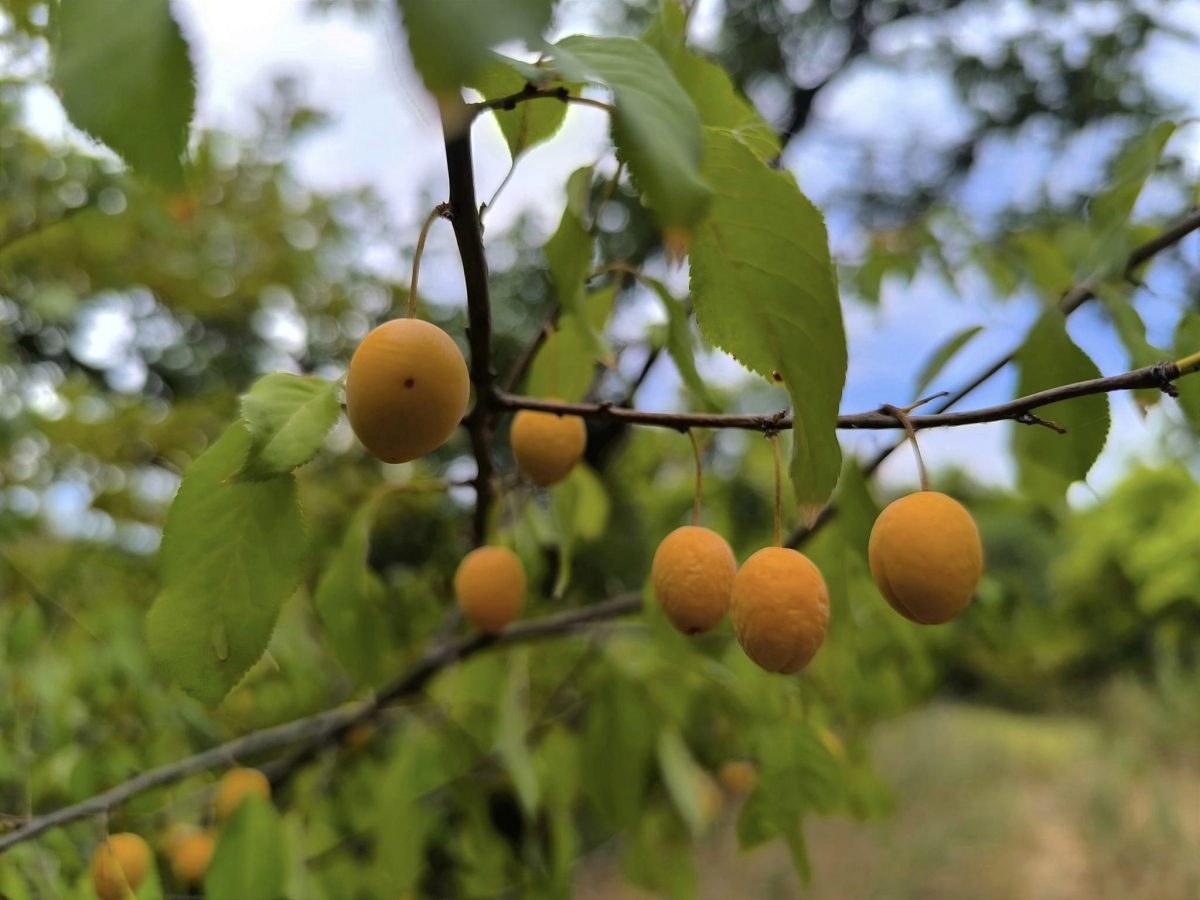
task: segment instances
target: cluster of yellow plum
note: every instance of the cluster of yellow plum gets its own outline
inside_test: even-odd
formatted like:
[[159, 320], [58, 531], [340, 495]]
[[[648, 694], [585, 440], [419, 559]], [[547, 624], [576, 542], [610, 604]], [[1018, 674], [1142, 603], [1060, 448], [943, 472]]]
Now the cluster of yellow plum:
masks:
[[[138, 889], [153, 866], [153, 852], [145, 840], [137, 834], [126, 832], [111, 835], [94, 853], [90, 870], [94, 889], [99, 900], [128, 900]], [[176, 881], [185, 886], [197, 885], [203, 880], [215, 850], [215, 836], [213, 831], [178, 822], [167, 830], [162, 843]], [[258, 769], [236, 767], [225, 774], [220, 783], [214, 807], [217, 820], [222, 823], [229, 819], [247, 796], [254, 795], [270, 798], [270, 784]]]
[[[677, 528], [660, 543], [652, 563], [652, 586], [667, 619], [681, 632], [691, 635], [710, 631], [730, 610], [737, 639], [749, 658], [768, 671], [789, 674], [802, 670], [811, 661], [824, 639], [830, 615], [828, 590], [819, 569], [801, 552], [783, 547], [768, 547], [753, 553], [739, 569], [729, 544], [713, 530], [693, 525]], [[868, 552], [871, 574], [884, 598], [899, 614], [922, 625], [948, 622], [967, 606], [982, 574], [982, 551], [978, 531], [968, 512], [958, 502], [941, 493], [925, 490], [897, 499], [880, 514], [870, 536]]]
[[[385, 463], [404, 463], [432, 452], [446, 442], [465, 414], [471, 390], [466, 360], [450, 335], [436, 326], [413, 317], [386, 322], [372, 331], [362, 342], [352, 358], [346, 381], [346, 406], [352, 428], [367, 449]], [[463, 559], [453, 580], [457, 601], [465, 616], [473, 625], [491, 634], [502, 630], [519, 614], [526, 592], [526, 577], [520, 559], [506, 547], [486, 546], [474, 550]], [[586, 450], [586, 430], [582, 418], [524, 409], [514, 416], [511, 429], [511, 445], [519, 471], [532, 483], [546, 488], [567, 478]]]

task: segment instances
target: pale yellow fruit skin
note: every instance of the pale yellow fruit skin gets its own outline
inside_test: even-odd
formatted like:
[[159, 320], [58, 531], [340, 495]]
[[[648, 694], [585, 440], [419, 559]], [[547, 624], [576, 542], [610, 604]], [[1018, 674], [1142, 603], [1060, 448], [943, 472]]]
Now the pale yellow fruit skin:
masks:
[[109, 836], [108, 841], [98, 847], [91, 864], [91, 874], [93, 885], [99, 900], [127, 900], [143, 881], [152, 863], [152, 851], [146, 842], [138, 835], [131, 833], [117, 833]]
[[269, 781], [259, 770], [251, 768], [236, 768], [225, 773], [221, 780], [215, 806], [217, 816], [219, 820], [226, 821], [233, 815], [246, 796], [253, 794], [268, 798], [272, 796]]
[[719, 775], [722, 785], [730, 792], [736, 794], [747, 794], [753, 790], [757, 782], [757, 771], [753, 763], [743, 760], [735, 760], [724, 763]]
[[801, 553], [787, 548], [767, 547], [753, 554], [741, 567], [734, 582], [732, 596], [732, 618], [738, 640], [746, 654], [757, 664], [768, 671], [789, 674], [800, 671], [810, 662], [822, 643], [828, 624], [830, 611], [827, 587], [817, 567]]
[[185, 884], [199, 883], [206, 873], [215, 849], [215, 839], [210, 833], [200, 832], [183, 838], [174, 844], [170, 853], [172, 870], [177, 880]]
[[522, 409], [514, 416], [510, 440], [519, 470], [536, 485], [548, 487], [566, 478], [581, 458], [586, 448], [586, 428], [582, 419], [576, 416], [561, 416], [551, 413]]
[[686, 634], [696, 634], [708, 631], [718, 624], [728, 611], [734, 579], [737, 572], [736, 560], [729, 545], [722, 536], [709, 529], [696, 526], [683, 526], [670, 533], [660, 544], [653, 559], [651, 576], [655, 595], [668, 618], [677, 629]]
[[522, 562], [512, 551], [502, 547], [486, 546], [472, 551], [460, 563], [454, 581], [456, 599], [466, 618], [476, 627], [488, 633], [496, 633], [504, 629], [519, 614], [524, 602], [527, 585]]
[[433, 452], [447, 440], [463, 418], [469, 400], [470, 384], [465, 358], [451, 337], [436, 325], [417, 319], [397, 319], [379, 325], [361, 342], [351, 361], [346, 381], [346, 407], [351, 426], [362, 443], [374, 456], [387, 463], [404, 463]]
[[955, 500], [939, 492], [921, 491], [895, 500], [879, 515], [872, 529], [868, 548], [870, 568], [875, 582], [887, 602], [900, 614], [919, 624], [942, 624], [954, 618], [966, 608], [981, 578], [983, 563], [982, 548], [977, 527], [967, 510]]

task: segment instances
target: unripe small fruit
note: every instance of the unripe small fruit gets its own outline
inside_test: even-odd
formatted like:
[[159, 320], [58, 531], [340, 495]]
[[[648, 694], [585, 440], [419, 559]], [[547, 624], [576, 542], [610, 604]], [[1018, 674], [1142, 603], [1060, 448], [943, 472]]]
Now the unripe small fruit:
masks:
[[722, 536], [709, 529], [697, 526], [683, 526], [670, 533], [660, 544], [653, 559], [651, 575], [654, 593], [667, 617], [677, 629], [686, 634], [702, 633], [716, 626], [728, 611], [734, 579], [737, 573], [736, 559], [729, 545]]
[[217, 818], [222, 821], [228, 820], [236, 811], [246, 796], [253, 794], [267, 798], [271, 797], [271, 788], [268, 780], [259, 770], [251, 768], [235, 768], [225, 773], [221, 780], [215, 805]]
[[183, 884], [195, 884], [200, 882], [206, 873], [215, 849], [215, 840], [212, 834], [207, 832], [200, 832], [184, 837], [175, 843], [170, 852], [171, 867], [176, 879]]
[[476, 627], [488, 633], [496, 633], [504, 629], [520, 612], [526, 593], [526, 578], [521, 560], [509, 549], [495, 546], [485, 546], [472, 551], [460, 562], [454, 581], [456, 599], [466, 618]]
[[734, 582], [732, 596], [732, 618], [738, 641], [748, 656], [761, 667], [769, 671], [787, 674], [798, 672], [809, 663], [822, 643], [829, 621], [829, 601], [827, 588], [817, 567], [804, 555], [794, 550], [778, 547], [767, 547], [753, 554], [741, 567]]
[[722, 785], [730, 792], [736, 794], [747, 794], [753, 790], [757, 782], [757, 770], [753, 764], [743, 760], [733, 760], [724, 764], [719, 775]]
[[871, 532], [868, 551], [871, 573], [881, 593], [892, 608], [910, 620], [922, 624], [942, 624], [957, 616], [969, 603], [982, 575], [982, 548], [976, 524], [964, 507], [946, 495], [931, 491], [921, 491], [893, 501], [878, 517]]
[[131, 833], [117, 833], [109, 836], [108, 840], [97, 848], [91, 864], [91, 875], [94, 888], [99, 900], [127, 900], [143, 881], [152, 864], [152, 852], [146, 842], [138, 835]]
[[536, 485], [547, 487], [557, 483], [567, 477], [584, 454], [587, 436], [585, 424], [580, 417], [530, 410], [521, 410], [514, 416], [510, 440], [519, 470]]
[[350, 363], [345, 389], [348, 418], [355, 433], [371, 453], [386, 463], [405, 463], [434, 451], [448, 439], [463, 418], [469, 399], [470, 387], [467, 367], [461, 351], [445, 331], [423, 320], [408, 318], [389, 321], [371, 331], [358, 347]]

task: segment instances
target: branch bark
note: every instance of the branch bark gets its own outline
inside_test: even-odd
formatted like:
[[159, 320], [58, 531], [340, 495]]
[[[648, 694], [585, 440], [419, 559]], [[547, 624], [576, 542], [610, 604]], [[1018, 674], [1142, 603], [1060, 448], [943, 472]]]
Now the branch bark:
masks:
[[373, 700], [339, 707], [252, 733], [187, 758], [140, 774], [91, 798], [47, 814], [31, 818], [7, 835], [0, 836], [0, 853], [53, 828], [108, 811], [144, 791], [174, 783], [190, 775], [224, 765], [234, 764], [260, 753], [303, 742], [317, 748], [335, 740], [355, 725], [373, 719], [380, 711], [399, 700], [420, 692], [438, 672], [488, 650], [586, 631], [591, 625], [633, 613], [641, 609], [641, 593], [630, 593], [576, 610], [516, 624], [497, 635], [476, 634], [450, 644], [436, 645], [393, 682], [381, 690]]

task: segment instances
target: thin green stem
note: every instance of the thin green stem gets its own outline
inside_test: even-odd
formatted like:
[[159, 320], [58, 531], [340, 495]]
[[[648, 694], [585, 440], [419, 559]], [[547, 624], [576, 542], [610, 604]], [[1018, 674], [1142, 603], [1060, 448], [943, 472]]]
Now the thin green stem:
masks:
[[407, 318], [415, 318], [416, 311], [420, 264], [429, 232], [434, 221], [439, 218], [445, 217], [448, 210], [447, 204], [441, 202], [430, 213], [423, 224], [415, 250], [413, 264], [407, 308]]

